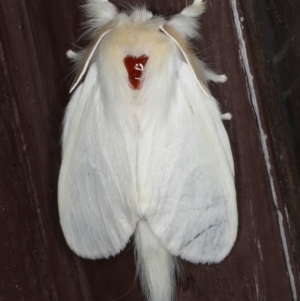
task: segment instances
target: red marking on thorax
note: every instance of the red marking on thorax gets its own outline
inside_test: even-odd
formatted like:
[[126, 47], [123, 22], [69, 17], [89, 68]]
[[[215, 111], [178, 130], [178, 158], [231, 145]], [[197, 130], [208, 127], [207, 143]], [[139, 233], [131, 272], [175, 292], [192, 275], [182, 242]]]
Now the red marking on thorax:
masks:
[[130, 82], [131, 86], [134, 90], [140, 89], [140, 83], [142, 75], [142, 73], [147, 62], [148, 58], [148, 57], [144, 55], [139, 57], [127, 56], [124, 59], [124, 64], [127, 70], [129, 82]]

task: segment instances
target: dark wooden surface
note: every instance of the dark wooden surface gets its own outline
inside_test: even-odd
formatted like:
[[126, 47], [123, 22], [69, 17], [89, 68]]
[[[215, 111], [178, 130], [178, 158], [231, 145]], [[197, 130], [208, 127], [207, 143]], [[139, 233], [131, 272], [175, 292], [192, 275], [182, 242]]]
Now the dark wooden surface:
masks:
[[[299, 270], [300, 245], [299, 157], [300, 133], [299, 109], [300, 85], [299, 73], [300, 67], [299, 3], [295, 1], [236, 0], [238, 16], [235, 20], [234, 0], [228, 1], [208, 0], [206, 12], [202, 19], [201, 40], [195, 42], [195, 47], [211, 68], [228, 75], [229, 81], [222, 85], [211, 84], [212, 93], [219, 100], [223, 112], [230, 111], [233, 115], [232, 121], [225, 121], [234, 153], [239, 216], [239, 229], [237, 242], [229, 256], [220, 265], [195, 265], [181, 261], [185, 277], [178, 281], [178, 301], [188, 300], [219, 301], [285, 301], [300, 299]], [[92, 261], [82, 259], [73, 254], [66, 244], [59, 223], [56, 192], [60, 160], [60, 137], [63, 112], [68, 101], [69, 73], [71, 68], [64, 53], [73, 46], [80, 34], [80, 21], [79, 0], [65, 1], [2, 0], [0, 4], [0, 244], [0, 301], [58, 301], [90, 301], [143, 300], [139, 284], [135, 280], [134, 256], [131, 242], [124, 252], [112, 259]], [[187, 1], [147, 0], [148, 7], [153, 11], [169, 15], [180, 11]], [[120, 6], [133, 1], [113, 1]], [[242, 29], [240, 35], [237, 29], [240, 25]]]

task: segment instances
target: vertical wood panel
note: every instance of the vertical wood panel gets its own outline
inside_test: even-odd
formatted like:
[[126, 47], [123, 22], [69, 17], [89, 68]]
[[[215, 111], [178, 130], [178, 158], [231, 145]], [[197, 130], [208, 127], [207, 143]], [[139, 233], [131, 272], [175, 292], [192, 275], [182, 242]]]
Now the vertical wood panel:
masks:
[[261, 1], [252, 3], [244, 1], [245, 9], [252, 40], [251, 46], [255, 55], [257, 77], [260, 82], [265, 108], [267, 112], [270, 131], [274, 148], [274, 155], [276, 159], [276, 164], [275, 168], [279, 178], [282, 197], [284, 201], [285, 210], [290, 217], [291, 221], [291, 231], [294, 238], [294, 245], [299, 263], [300, 256], [300, 204], [299, 200], [300, 190], [300, 177], [299, 173], [300, 169], [300, 159], [299, 155], [300, 147], [300, 125], [299, 121], [300, 113], [300, 80], [299, 76], [300, 64], [300, 58], [299, 54], [300, 44], [300, 37], [298, 29], [300, 24], [297, 11], [300, 12], [300, 3], [297, 1], [291, 1], [285, 2], [277, 0], [278, 1]]
[[[299, 256], [299, 185], [297, 152], [299, 147], [299, 91], [297, 82], [300, 68], [297, 43], [299, 36], [296, 30], [298, 6], [292, 1], [285, 7], [280, 0], [268, 2], [238, 1], [238, 12], [258, 104], [259, 116], [266, 138], [272, 172], [268, 173], [257, 114], [254, 108], [241, 54], [241, 47], [230, 1], [209, 0], [207, 4], [207, 10], [201, 21], [201, 39], [194, 42], [195, 48], [213, 70], [226, 73], [229, 79], [226, 84], [210, 86], [213, 95], [219, 100], [223, 112], [230, 111], [233, 115], [232, 121], [225, 121], [234, 153], [239, 216], [239, 230], [237, 242], [231, 253], [220, 265], [196, 265], [180, 260], [184, 276], [177, 284], [178, 300], [237, 301], [264, 300], [269, 301], [296, 300], [295, 295], [300, 296], [297, 263]], [[119, 255], [108, 260], [84, 260], [73, 254], [66, 244], [59, 225], [56, 190], [60, 161], [60, 136], [63, 113], [69, 97], [68, 92], [70, 65], [65, 56], [66, 49], [72, 48], [80, 34], [79, 1], [32, 1], [3, 0], [0, 4], [0, 199], [0, 301], [39, 300], [87, 301], [142, 300], [140, 285], [135, 282], [135, 269], [132, 243]], [[168, 15], [179, 12], [185, 5], [186, 1], [148, 0], [147, 5], [152, 11]], [[137, 1], [112, 1], [121, 7]], [[273, 178], [275, 190], [271, 193], [270, 174]], [[290, 236], [286, 212], [290, 214]], [[282, 21], [294, 28], [288, 31]], [[278, 207], [274, 202], [274, 191], [278, 199]], [[283, 236], [287, 239], [284, 245]]]

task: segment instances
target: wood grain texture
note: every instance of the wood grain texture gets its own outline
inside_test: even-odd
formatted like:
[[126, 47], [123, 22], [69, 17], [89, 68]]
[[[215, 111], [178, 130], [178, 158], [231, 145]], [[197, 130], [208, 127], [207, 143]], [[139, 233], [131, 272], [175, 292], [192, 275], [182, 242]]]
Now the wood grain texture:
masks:
[[260, 92], [264, 102], [268, 122], [269, 132], [273, 146], [275, 164], [274, 168], [276, 176], [279, 180], [279, 187], [284, 209], [291, 220], [290, 229], [294, 238], [295, 253], [298, 259], [298, 268], [300, 257], [300, 204], [299, 200], [300, 190], [300, 155], [300, 79], [299, 75], [300, 65], [300, 36], [298, 31], [300, 24], [299, 16], [300, 8], [300, 2], [296, 1], [283, 2], [284, 1], [264, 1], [254, 2], [244, 1], [245, 13], [250, 32], [249, 39], [249, 45], [254, 53], [253, 58], [256, 77], [260, 82]]
[[[299, 270], [300, 247], [299, 154], [300, 137], [299, 108], [299, 40], [298, 27], [299, 5], [294, 1], [255, 1], [237, 0], [237, 8], [258, 106], [259, 117], [254, 109], [244, 64], [241, 58], [241, 42], [238, 37], [231, 1], [208, 0], [206, 13], [202, 17], [201, 39], [194, 42], [195, 49], [214, 71], [227, 74], [229, 79], [226, 84], [210, 86], [213, 95], [219, 100], [223, 112], [231, 112], [234, 119], [225, 122], [232, 145], [236, 169], [236, 180], [239, 216], [239, 229], [237, 243], [228, 257], [219, 265], [194, 265], [181, 260], [184, 275], [177, 285], [178, 300], [229, 301], [284, 301], [300, 299]], [[65, 55], [66, 50], [72, 48], [80, 34], [80, 0], [49, 1], [32, 1], [3, 0], [0, 4], [0, 215], [0, 301], [36, 301], [88, 301], [143, 300], [139, 283], [135, 281], [134, 255], [131, 242], [121, 254], [108, 260], [84, 260], [73, 254], [66, 244], [59, 223], [57, 203], [57, 181], [60, 164], [60, 138], [63, 113], [69, 98], [68, 91], [71, 80], [69, 75], [71, 67]], [[185, 5], [187, 1], [147, 0], [147, 6], [154, 12], [169, 15], [179, 12]], [[261, 129], [265, 135], [270, 167], [268, 171], [265, 152], [262, 147]], [[118, 7], [143, 1], [113, 1]], [[260, 130], [258, 119], [262, 122]]]

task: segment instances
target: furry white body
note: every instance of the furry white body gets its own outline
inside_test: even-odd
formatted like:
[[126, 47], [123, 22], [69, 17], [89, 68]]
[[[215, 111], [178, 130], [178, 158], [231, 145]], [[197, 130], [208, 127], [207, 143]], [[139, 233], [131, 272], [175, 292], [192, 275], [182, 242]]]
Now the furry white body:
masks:
[[[87, 10], [89, 17], [93, 15], [92, 7], [100, 4], [106, 22], [113, 20], [111, 27], [103, 33], [87, 59], [84, 72], [88, 71], [84, 80], [77, 88], [66, 111], [63, 135], [63, 157], [59, 180], [59, 208], [61, 225], [68, 244], [77, 254], [86, 258], [106, 258], [119, 253], [136, 231], [137, 266], [144, 291], [150, 301], [169, 301], [173, 297], [175, 264], [172, 254], [195, 263], [205, 263], [220, 262], [230, 251], [236, 238], [237, 228], [237, 215], [235, 195], [233, 161], [227, 134], [221, 121], [222, 117], [215, 99], [209, 94], [205, 82], [199, 84], [194, 71], [174, 39], [161, 30], [166, 23], [172, 26], [184, 37], [194, 37], [196, 25], [194, 18], [203, 11], [203, 3], [199, 0], [169, 21], [162, 18], [151, 19], [153, 15], [145, 10], [136, 10], [129, 16], [117, 13], [109, 2], [93, 0]], [[128, 55], [150, 57], [144, 69], [141, 90], [131, 90], [123, 60]], [[227, 78], [203, 68], [204, 80], [223, 81]], [[97, 15], [98, 19], [90, 22], [91, 28], [101, 27], [105, 22]], [[84, 54], [69, 53], [69, 57], [80, 61]], [[75, 83], [76, 87], [82, 78], [82, 73]], [[200, 60], [198, 66], [204, 67]]]

